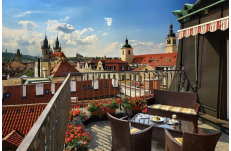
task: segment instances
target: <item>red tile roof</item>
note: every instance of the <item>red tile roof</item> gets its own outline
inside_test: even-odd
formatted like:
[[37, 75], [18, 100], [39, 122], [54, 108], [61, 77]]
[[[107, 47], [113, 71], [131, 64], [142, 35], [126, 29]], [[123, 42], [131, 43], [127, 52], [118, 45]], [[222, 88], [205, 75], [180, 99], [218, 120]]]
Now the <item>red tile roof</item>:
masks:
[[12, 131], [3, 138], [2, 139], [3, 144], [4, 142], [5, 141], [16, 146], [19, 146], [21, 143], [23, 139], [23, 137], [20, 133], [15, 130]]
[[55, 52], [50, 55], [51, 58], [60, 57], [65, 57], [66, 59], [66, 57], [62, 51], [60, 52]]
[[29, 104], [31, 105], [26, 104], [24, 105], [18, 105], [2, 106], [2, 137], [4, 137], [10, 133], [14, 130], [16, 130], [20, 133], [25, 137], [42, 112], [44, 108], [45, 108], [47, 104]]
[[160, 62], [165, 61], [170, 59], [172, 61], [176, 61], [177, 59], [177, 53], [165, 53], [163, 54], [151, 54], [141, 55], [137, 55], [133, 57], [133, 63], [144, 64], [149, 64], [149, 63], [157, 61], [157, 62], [160, 61]]
[[51, 73], [51, 76], [54, 77], [62, 77], [67, 76], [71, 71], [71, 73], [75, 73], [80, 72], [76, 69], [65, 60], [66, 61], [62, 61], [62, 59], [54, 68]]

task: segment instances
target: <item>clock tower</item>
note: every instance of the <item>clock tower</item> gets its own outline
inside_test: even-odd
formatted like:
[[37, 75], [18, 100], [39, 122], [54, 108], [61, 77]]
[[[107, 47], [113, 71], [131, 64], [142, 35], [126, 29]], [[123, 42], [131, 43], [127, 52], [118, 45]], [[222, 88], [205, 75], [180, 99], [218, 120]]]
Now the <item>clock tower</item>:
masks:
[[166, 39], [165, 53], [173, 53], [177, 52], [177, 46], [176, 41], [177, 43], [177, 37], [175, 37], [175, 33], [173, 31], [173, 26], [171, 23], [169, 27], [169, 32]]
[[133, 61], [133, 49], [129, 43], [128, 45], [128, 40], [126, 35], [126, 37], [125, 44], [122, 46], [121, 51], [121, 60], [124, 61], [128, 62], [128, 64], [131, 64]]

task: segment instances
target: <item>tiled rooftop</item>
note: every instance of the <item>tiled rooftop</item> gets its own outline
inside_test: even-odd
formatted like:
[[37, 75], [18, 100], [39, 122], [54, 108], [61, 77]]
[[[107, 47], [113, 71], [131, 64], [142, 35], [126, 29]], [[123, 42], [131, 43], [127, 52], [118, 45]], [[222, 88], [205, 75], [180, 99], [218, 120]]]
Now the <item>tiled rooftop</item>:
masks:
[[66, 61], [60, 61], [54, 68], [51, 73], [51, 76], [54, 77], [66, 77], [71, 71], [71, 73], [75, 73], [80, 72], [76, 69], [65, 60]]
[[158, 62], [162, 62], [162, 66], [164, 64], [168, 65], [169, 62], [176, 62], [177, 58], [177, 53], [166, 53], [162, 54], [153, 54], [139, 55], [135, 55], [133, 58], [133, 63], [145, 64], [149, 64], [154, 65], [157, 63], [158, 65]]
[[3, 144], [4, 142], [5, 141], [16, 146], [19, 146], [21, 143], [23, 139], [23, 136], [18, 132], [15, 130], [14, 130], [11, 132], [3, 138], [2, 139]]
[[26, 104], [22, 105], [8, 105], [2, 106], [2, 137], [4, 137], [10, 133], [14, 130], [16, 130], [25, 137], [36, 121], [46, 106], [46, 104]]

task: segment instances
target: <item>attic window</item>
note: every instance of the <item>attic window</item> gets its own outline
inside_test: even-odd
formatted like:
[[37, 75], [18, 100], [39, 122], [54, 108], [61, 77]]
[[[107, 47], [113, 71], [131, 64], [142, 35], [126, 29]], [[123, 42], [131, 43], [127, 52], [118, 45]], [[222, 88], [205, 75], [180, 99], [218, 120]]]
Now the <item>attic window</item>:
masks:
[[66, 74], [65, 70], [64, 72], [63, 70], [63, 74]]
[[87, 90], [87, 88], [88, 87], [84, 86], [84, 90]]
[[105, 66], [104, 69], [107, 69], [107, 66]]
[[163, 56], [159, 57], [162, 58], [163, 58]]
[[17, 113], [20, 113], [21, 112], [20, 108], [18, 111], [17, 109]]
[[111, 68], [111, 66], [108, 66], [108, 70], [112, 69]]
[[4, 109], [3, 114], [6, 114], [7, 112], [7, 110], [5, 110]]
[[104, 87], [107, 88], [107, 85], [105, 84], [104, 83]]
[[7, 92], [5, 95], [6, 98], [10, 98], [10, 92]]
[[121, 70], [124, 70], [124, 68], [125, 67], [121, 66]]
[[34, 108], [33, 108], [29, 110], [31, 111], [29, 112], [34, 112]]
[[176, 56], [172, 57], [175, 58], [176, 58]]
[[92, 89], [92, 86], [88, 85], [88, 89]]
[[155, 61], [158, 61], [158, 59], [155, 59]]

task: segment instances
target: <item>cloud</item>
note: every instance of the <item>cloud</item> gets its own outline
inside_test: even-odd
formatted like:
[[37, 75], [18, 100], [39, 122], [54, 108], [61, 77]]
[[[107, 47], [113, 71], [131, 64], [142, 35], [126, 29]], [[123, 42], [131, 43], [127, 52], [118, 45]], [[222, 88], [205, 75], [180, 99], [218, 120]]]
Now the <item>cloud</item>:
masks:
[[23, 46], [34, 45], [36, 41], [33, 39], [34, 40], [24, 39], [21, 37], [16, 37], [14, 41], [18, 44], [16, 45]]
[[104, 17], [104, 20], [107, 25], [107, 26], [111, 26], [112, 24], [112, 18], [108, 18]]
[[19, 21], [18, 24], [22, 24], [25, 29], [29, 31], [33, 31], [35, 28], [40, 27], [38, 25], [31, 21]]
[[59, 21], [63, 21], [64, 22], [68, 20], [70, 18], [67, 16], [63, 19], [59, 19]]
[[105, 36], [110, 34], [109, 33], [104, 33], [101, 35]]
[[93, 29], [92, 28], [88, 28], [88, 30], [93, 31]]
[[[129, 40], [129, 43], [133, 48], [134, 55], [150, 54], [154, 54], [163, 53], [165, 52], [165, 43], [160, 43], [148, 42], [144, 42], [136, 40]], [[123, 43], [117, 42], [113, 42], [108, 44], [104, 50], [103, 48], [102, 54], [105, 54], [110, 57], [121, 57], [121, 47], [125, 44]]]
[[19, 14], [18, 15], [14, 15], [14, 17], [20, 17], [24, 16], [28, 14], [34, 13], [38, 13], [40, 11], [25, 11], [27, 12], [22, 12]]
[[45, 23], [47, 23], [47, 30], [53, 32], [62, 31], [62, 32], [67, 34], [71, 33], [75, 31], [75, 29], [72, 25], [65, 23], [61, 23], [56, 20], [49, 20]]
[[18, 50], [19, 48], [22, 53], [23, 54], [36, 55], [40, 55], [41, 53], [41, 47], [40, 43], [42, 40], [42, 34], [35, 31], [31, 30], [30, 31], [25, 28], [19, 29], [11, 29], [3, 27], [2, 30], [2, 48], [3, 50], [7, 49], [10, 52], [16, 52], [17, 48]]

